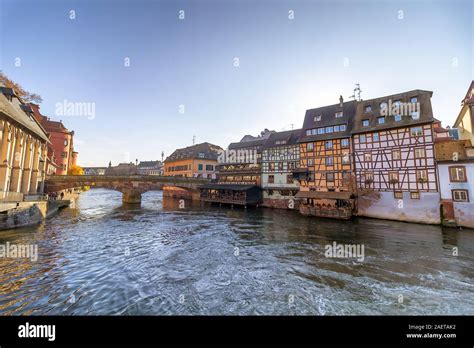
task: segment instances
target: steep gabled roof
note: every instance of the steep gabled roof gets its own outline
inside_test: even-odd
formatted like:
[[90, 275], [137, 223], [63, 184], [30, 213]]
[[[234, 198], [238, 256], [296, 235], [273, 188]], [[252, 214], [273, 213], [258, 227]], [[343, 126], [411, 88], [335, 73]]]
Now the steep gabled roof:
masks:
[[[49, 143], [49, 139], [48, 135], [33, 115], [33, 113], [29, 110], [28, 105], [23, 102], [14, 92], [12, 89], [0, 86], [0, 113], [6, 117], [24, 127], [48, 143]], [[7, 98], [7, 94], [13, 100], [11, 101]]]
[[[306, 112], [302, 130], [298, 139], [299, 143], [321, 140], [325, 140], [349, 137], [353, 118], [355, 117], [356, 101], [350, 101], [348, 102], [344, 102], [342, 106], [339, 104], [330, 105], [307, 110]], [[344, 131], [321, 134], [315, 134], [307, 135], [307, 131], [313, 129], [324, 128], [338, 125], [346, 125], [346, 130]], [[338, 113], [342, 111], [342, 117], [336, 117], [336, 113]], [[320, 117], [319, 121], [316, 120]]]
[[[391, 95], [360, 101], [357, 102], [356, 113], [352, 128], [352, 133], [356, 134], [387, 129], [403, 127], [433, 122], [434, 120], [431, 103], [432, 92], [430, 91], [416, 89], [409, 91]], [[420, 106], [419, 117], [415, 119], [408, 115], [402, 115], [401, 120], [396, 122], [394, 115], [386, 116], [383, 124], [378, 124], [378, 118], [383, 116], [381, 109], [380, 104], [384, 102], [389, 104], [398, 101], [402, 103], [410, 103], [412, 97], [416, 97]], [[369, 120], [369, 126], [363, 126], [362, 121], [365, 120]], [[366, 113], [365, 106], [371, 106], [371, 111]]]
[[174, 151], [171, 155], [166, 158], [165, 162], [175, 161], [189, 159], [200, 159], [217, 160], [218, 155], [220, 151], [224, 151], [221, 147], [206, 142], [204, 143], [198, 144], [184, 148], [178, 149]]
[[265, 148], [293, 145], [296, 144], [301, 132], [301, 129], [295, 129], [297, 130], [292, 130], [272, 133], [266, 141], [263, 146]]

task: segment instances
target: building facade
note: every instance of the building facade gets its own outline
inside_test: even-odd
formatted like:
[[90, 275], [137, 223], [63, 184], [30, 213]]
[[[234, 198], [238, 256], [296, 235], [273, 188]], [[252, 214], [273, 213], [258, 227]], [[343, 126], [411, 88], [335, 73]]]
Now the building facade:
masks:
[[138, 170], [138, 174], [143, 175], [163, 175], [163, 164], [162, 162], [157, 160], [158, 161], [141, 161], [139, 162], [137, 170]]
[[206, 142], [180, 149], [175, 150], [164, 162], [164, 176], [174, 176], [191, 177], [211, 179], [216, 179], [216, 169], [218, 162], [217, 160], [219, 153], [223, 151], [221, 147]]
[[240, 142], [231, 143], [225, 151], [221, 152], [218, 158], [219, 162], [217, 183], [202, 185], [200, 194], [201, 200], [209, 202], [240, 205], [244, 206], [261, 204], [263, 200], [261, 187], [262, 179], [262, 155], [263, 147], [270, 135], [276, 132], [266, 129], [257, 136], [245, 135]]
[[300, 147], [297, 141], [301, 133], [301, 129], [296, 130], [272, 133], [263, 145], [262, 158], [262, 178], [263, 200], [263, 206], [275, 208], [290, 209], [295, 209], [295, 196], [298, 192], [299, 188], [299, 182], [293, 176], [293, 172], [299, 165], [300, 155]]
[[474, 228], [474, 149], [469, 140], [447, 140], [440, 141], [435, 144], [436, 159], [438, 167], [441, 197], [441, 215], [443, 224], [447, 226], [458, 226]]
[[108, 167], [83, 167], [84, 175], [105, 175], [107, 168]]
[[30, 107], [19, 98], [12, 89], [0, 85], [0, 198], [1, 202], [10, 201], [22, 201], [26, 195], [35, 195], [43, 192], [46, 170], [47, 146], [49, 142], [47, 133], [36, 120]]
[[325, 217], [330, 217], [347, 219], [352, 216], [354, 209], [354, 192], [352, 164], [351, 124], [355, 115], [356, 101], [343, 102], [342, 96], [338, 104], [307, 110], [301, 134], [298, 140], [300, 147], [300, 163], [294, 175], [300, 181], [300, 191], [296, 196], [300, 202], [299, 209], [302, 214]]
[[77, 164], [77, 158], [78, 154], [74, 149], [74, 131], [69, 131], [61, 121], [53, 121], [48, 117], [41, 114], [38, 105], [30, 103], [30, 106], [37, 121], [39, 122], [49, 135], [49, 138], [51, 143], [50, 148], [54, 153], [55, 161], [54, 166], [57, 166], [56, 175], [67, 175], [69, 170], [72, 166]]
[[474, 145], [474, 90], [474, 79], [471, 83], [465, 96], [461, 103], [461, 109], [455, 122], [454, 128], [458, 128], [459, 132], [459, 140], [469, 140], [471, 143], [471, 145]]
[[431, 105], [432, 91], [414, 90], [404, 93], [357, 102], [356, 114], [352, 128], [357, 194], [357, 214], [362, 216], [425, 223], [440, 223], [438, 182], [435, 162], [433, 124], [434, 120]]

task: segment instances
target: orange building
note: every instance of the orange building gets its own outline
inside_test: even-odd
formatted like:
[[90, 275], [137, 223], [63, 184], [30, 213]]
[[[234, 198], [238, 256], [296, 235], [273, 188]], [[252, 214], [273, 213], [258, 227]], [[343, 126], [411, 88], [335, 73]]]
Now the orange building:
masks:
[[[73, 139], [74, 135], [74, 131], [70, 131], [63, 125], [62, 121], [53, 121], [39, 112], [39, 105], [34, 104], [30, 104], [35, 117], [38, 121], [48, 133], [50, 137], [51, 144], [50, 148], [53, 152], [53, 154], [48, 153], [48, 158], [51, 163], [47, 163], [47, 168], [52, 168], [56, 166], [56, 175], [67, 175], [68, 171], [72, 165], [77, 165], [77, 156], [78, 154], [74, 149]], [[55, 158], [55, 163], [52, 163], [50, 159]]]
[[220, 147], [206, 142], [203, 143], [176, 150], [164, 161], [164, 176], [172, 176], [191, 177], [216, 179], [216, 167], [218, 163], [217, 159], [219, 154], [224, 150]]

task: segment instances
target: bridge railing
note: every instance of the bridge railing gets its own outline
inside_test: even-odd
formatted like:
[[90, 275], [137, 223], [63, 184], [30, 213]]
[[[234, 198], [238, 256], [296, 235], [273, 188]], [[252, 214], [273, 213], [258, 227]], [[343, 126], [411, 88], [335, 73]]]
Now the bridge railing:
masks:
[[74, 182], [103, 181], [107, 180], [116, 181], [158, 181], [162, 182], [201, 183], [207, 183], [211, 181], [211, 179], [207, 179], [194, 177], [164, 176], [150, 175], [52, 175], [46, 177], [46, 181], [55, 182]]

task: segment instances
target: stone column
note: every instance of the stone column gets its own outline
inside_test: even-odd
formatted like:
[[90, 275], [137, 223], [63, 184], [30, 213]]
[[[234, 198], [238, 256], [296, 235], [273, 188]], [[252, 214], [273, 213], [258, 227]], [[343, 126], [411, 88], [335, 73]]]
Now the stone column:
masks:
[[32, 168], [31, 166], [33, 157], [33, 140], [31, 136], [28, 136], [27, 142], [25, 148], [26, 153], [25, 154], [24, 158], [23, 171], [21, 188], [21, 192], [24, 194], [28, 194], [30, 189], [31, 174]]
[[124, 191], [122, 197], [122, 202], [128, 204], [141, 204], [141, 193], [140, 191], [132, 190], [126, 190], [128, 191]]
[[23, 144], [24, 132], [20, 130], [17, 130], [16, 139], [15, 149], [13, 155], [13, 165], [11, 177], [10, 191], [15, 192], [20, 192], [20, 185], [21, 175], [22, 167], [21, 169], [23, 149]]
[[39, 168], [40, 186], [40, 194], [44, 193], [44, 187], [46, 175], [47, 154], [47, 144], [45, 143], [41, 145], [42, 152], [41, 150], [41, 156], [39, 164]]
[[8, 175], [8, 162], [9, 146], [11, 142], [11, 138], [10, 127], [9, 123], [5, 120], [2, 123], [3, 128], [2, 131], [2, 136], [0, 150], [0, 196], [1, 198], [5, 197], [5, 192], [8, 191], [7, 183]]
[[39, 164], [40, 148], [40, 144], [38, 140], [35, 140], [33, 147], [34, 150], [33, 153], [32, 171], [30, 185], [30, 191], [29, 189], [30, 194], [34, 194], [37, 192], [38, 180], [38, 170]]

